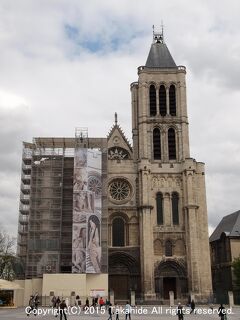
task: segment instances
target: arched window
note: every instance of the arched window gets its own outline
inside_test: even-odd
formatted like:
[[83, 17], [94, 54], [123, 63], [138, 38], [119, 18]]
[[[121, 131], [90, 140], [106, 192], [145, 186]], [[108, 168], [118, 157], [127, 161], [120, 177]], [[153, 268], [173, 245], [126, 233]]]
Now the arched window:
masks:
[[149, 94], [150, 110], [150, 116], [155, 116], [156, 114], [156, 90], [154, 85], [151, 85], [149, 90]]
[[173, 225], [178, 225], [179, 223], [179, 196], [177, 192], [173, 192], [175, 193], [172, 193], [172, 213]]
[[112, 246], [124, 246], [125, 244], [125, 226], [124, 221], [122, 218], [118, 217], [116, 219], [115, 217], [112, 223]]
[[171, 127], [168, 131], [168, 148], [169, 160], [175, 160], [176, 158], [176, 145], [175, 130], [172, 128]]
[[160, 114], [161, 116], [165, 116], [167, 113], [166, 96], [166, 90], [164, 85], [161, 85], [159, 91], [159, 106]]
[[169, 107], [170, 115], [175, 116], [176, 116], [176, 93], [175, 86], [173, 85], [171, 85], [169, 89]]
[[172, 242], [169, 240], [168, 239], [165, 243], [165, 256], [172, 256]]
[[158, 225], [162, 225], [163, 223], [163, 196], [161, 192], [158, 192], [156, 196], [156, 200], [157, 216], [157, 223]]
[[154, 159], [159, 160], [161, 159], [161, 136], [159, 128], [155, 128], [153, 131], [153, 153]]

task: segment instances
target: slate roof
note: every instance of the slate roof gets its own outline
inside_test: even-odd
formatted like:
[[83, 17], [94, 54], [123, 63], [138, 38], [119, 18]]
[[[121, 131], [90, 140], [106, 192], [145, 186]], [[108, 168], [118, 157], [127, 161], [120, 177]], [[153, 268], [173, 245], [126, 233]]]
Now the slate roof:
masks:
[[239, 236], [240, 238], [240, 210], [233, 213], [222, 218], [221, 222], [218, 225], [210, 237], [210, 242], [212, 242], [220, 239], [222, 233], [225, 232], [226, 236], [234, 237]]
[[145, 66], [149, 68], [175, 68], [177, 67], [175, 62], [172, 57], [169, 50], [164, 42], [156, 42], [151, 45], [150, 51], [145, 65]]

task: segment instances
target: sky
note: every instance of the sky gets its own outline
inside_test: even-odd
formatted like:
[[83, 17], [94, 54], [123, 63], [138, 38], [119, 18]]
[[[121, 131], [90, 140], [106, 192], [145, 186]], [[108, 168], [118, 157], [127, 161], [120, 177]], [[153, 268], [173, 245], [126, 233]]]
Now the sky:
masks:
[[240, 209], [239, 199], [240, 189], [239, 177], [240, 171], [240, 109], [239, 105], [240, 97], [240, 2], [236, 0], [221, 1], [209, 0], [196, 1], [182, 0], [161, 1], [123, 0], [91, 0], [87, 1], [77, 0], [0, 0], [0, 224], [12, 235], [17, 235], [17, 227], [20, 185], [22, 141], [31, 141], [33, 136], [74, 136], [75, 127], [88, 127], [88, 136], [106, 136], [114, 121], [114, 112], [118, 113], [119, 123], [131, 141], [131, 110], [130, 83], [137, 80], [137, 67], [145, 64], [152, 40], [152, 25], [159, 29], [163, 20], [165, 41], [177, 65], [185, 65], [187, 69], [187, 91], [191, 157], [206, 163], [206, 180], [209, 226], [210, 234], [223, 216]]

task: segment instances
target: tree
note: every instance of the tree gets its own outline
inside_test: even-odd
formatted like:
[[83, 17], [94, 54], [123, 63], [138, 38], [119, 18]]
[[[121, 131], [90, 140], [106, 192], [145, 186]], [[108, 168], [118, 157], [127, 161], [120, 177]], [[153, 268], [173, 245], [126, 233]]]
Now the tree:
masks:
[[235, 277], [235, 284], [238, 289], [240, 289], [240, 256], [237, 258], [235, 258], [232, 264], [233, 270]]
[[10, 281], [14, 280], [15, 276], [14, 268], [15, 258], [16, 260], [15, 253], [15, 246], [16, 240], [14, 237], [10, 236], [1, 228], [0, 231], [0, 278], [3, 279]]

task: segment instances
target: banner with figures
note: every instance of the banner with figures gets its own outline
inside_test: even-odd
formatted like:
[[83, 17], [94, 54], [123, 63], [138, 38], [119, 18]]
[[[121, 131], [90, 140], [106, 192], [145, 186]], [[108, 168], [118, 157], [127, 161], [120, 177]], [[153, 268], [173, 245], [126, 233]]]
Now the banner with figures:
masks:
[[102, 154], [98, 149], [75, 148], [74, 166], [73, 189], [73, 224], [72, 259], [72, 273], [101, 273], [101, 256], [102, 252], [101, 247], [101, 224], [102, 202]]

